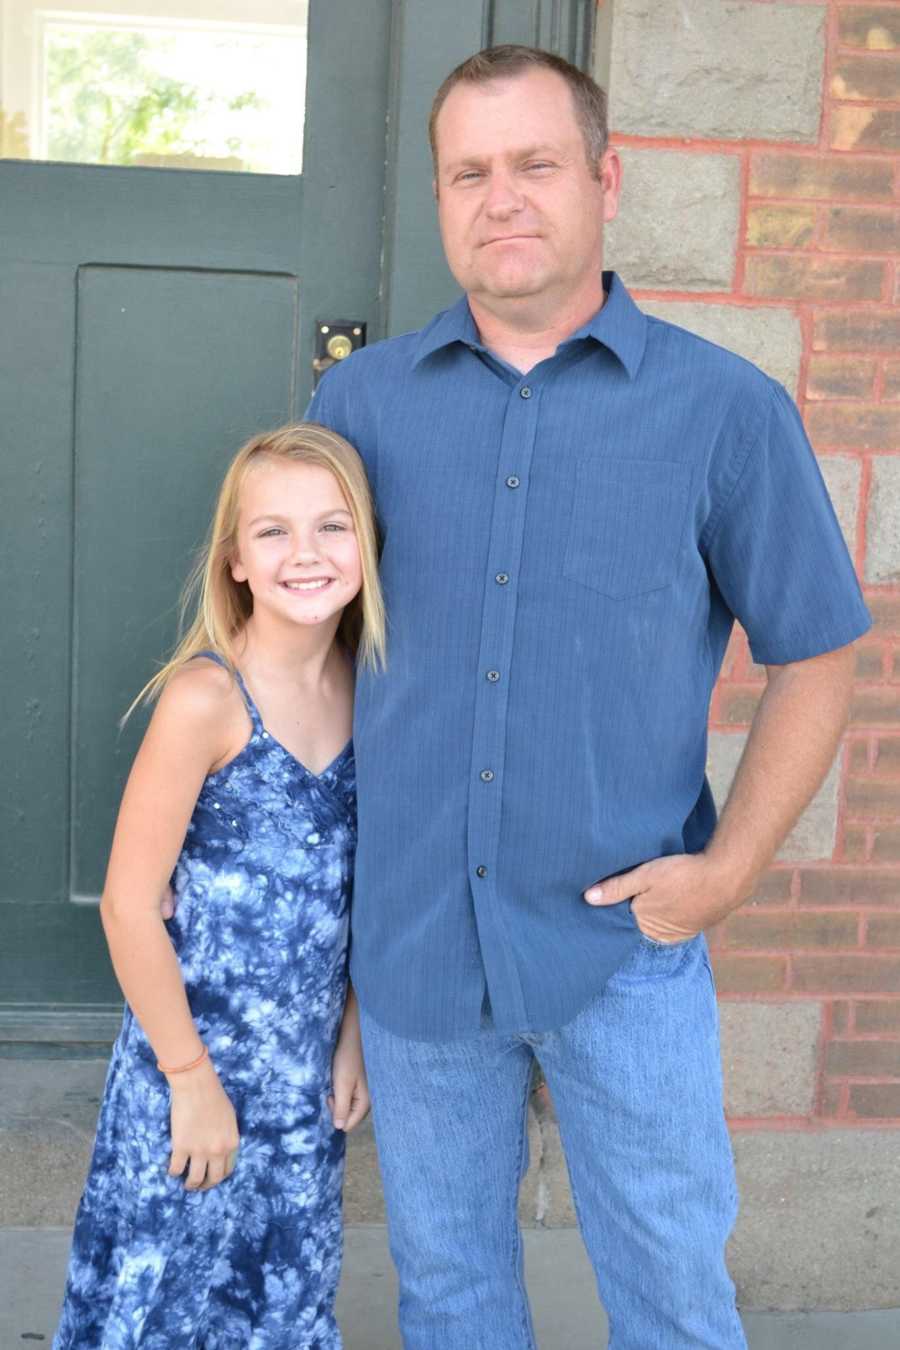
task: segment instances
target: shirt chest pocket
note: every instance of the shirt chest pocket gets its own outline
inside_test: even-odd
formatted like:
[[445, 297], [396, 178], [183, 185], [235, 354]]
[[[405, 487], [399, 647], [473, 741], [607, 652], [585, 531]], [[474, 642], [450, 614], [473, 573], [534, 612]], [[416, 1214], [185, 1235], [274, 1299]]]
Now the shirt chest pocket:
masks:
[[574, 499], [563, 567], [564, 575], [613, 599], [627, 599], [671, 585], [678, 567], [689, 497], [690, 466], [679, 462], [603, 458], [581, 460], [576, 469]]

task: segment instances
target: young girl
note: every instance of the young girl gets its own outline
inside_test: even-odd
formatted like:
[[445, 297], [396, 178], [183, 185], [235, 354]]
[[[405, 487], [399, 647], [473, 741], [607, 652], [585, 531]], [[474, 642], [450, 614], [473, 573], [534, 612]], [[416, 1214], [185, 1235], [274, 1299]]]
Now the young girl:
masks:
[[[354, 659], [377, 665], [383, 660], [385, 625], [378, 580], [376, 534], [369, 491], [360, 458], [343, 438], [315, 424], [299, 424], [255, 437], [238, 452], [224, 479], [207, 547], [195, 574], [197, 617], [172, 659], [138, 697], [161, 695], [123, 795], [101, 906], [103, 924], [127, 1006], [110, 1065], [89, 1176], [76, 1221], [67, 1287], [54, 1350], [336, 1350], [342, 1342], [332, 1313], [342, 1251], [340, 1205], [345, 1135], [369, 1110], [355, 1003], [346, 975], [348, 905], [355, 827], [355, 777], [350, 731]], [[167, 925], [160, 916], [160, 899], [173, 872], [177, 910]]]

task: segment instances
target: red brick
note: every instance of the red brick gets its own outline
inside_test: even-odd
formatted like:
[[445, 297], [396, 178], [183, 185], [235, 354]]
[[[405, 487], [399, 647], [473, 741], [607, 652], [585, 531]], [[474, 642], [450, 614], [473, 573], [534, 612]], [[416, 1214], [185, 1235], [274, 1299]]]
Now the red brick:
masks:
[[876, 159], [852, 159], [845, 156], [801, 155], [788, 152], [763, 152], [752, 155], [749, 192], [752, 197], [777, 197], [830, 200], [838, 198], [848, 198], [856, 200], [891, 201], [893, 193], [892, 167], [889, 162]]
[[886, 776], [900, 775], [900, 737], [883, 737], [878, 738], [876, 745], [874, 772]]
[[900, 782], [876, 778], [860, 778], [852, 777], [847, 780], [846, 793], [846, 801], [848, 810], [853, 817], [871, 819], [897, 819], [900, 815]]
[[900, 1000], [868, 1000], [855, 1003], [855, 1029], [859, 1034], [883, 1033], [900, 1035]]
[[857, 646], [855, 653], [855, 673], [857, 678], [864, 680], [880, 679], [883, 675], [883, 648], [872, 646]]
[[893, 654], [891, 679], [900, 679], [900, 648]]
[[867, 597], [867, 604], [873, 619], [872, 636], [900, 636], [900, 594], [888, 594], [875, 592]]
[[900, 247], [900, 213], [891, 210], [845, 206], [834, 206], [825, 214], [825, 236], [824, 247], [857, 253], [874, 252], [891, 253]]
[[806, 398], [813, 399], [867, 398], [871, 396], [876, 369], [874, 358], [821, 355], [812, 355], [807, 375]]
[[825, 1073], [832, 1077], [900, 1077], [900, 1041], [856, 1040], [832, 1041], [826, 1048]]
[[755, 204], [748, 209], [747, 218], [746, 243], [754, 247], [805, 247], [812, 242], [815, 228], [816, 208], [812, 206]]
[[797, 991], [811, 993], [887, 993], [900, 992], [900, 957], [887, 957], [859, 954], [826, 955], [822, 954], [800, 954], [792, 957], [792, 988]]
[[784, 956], [738, 956], [714, 954], [713, 963], [717, 988], [720, 994], [758, 993], [781, 991], [786, 987], [787, 961]]
[[841, 1114], [842, 1101], [845, 1089], [841, 1083], [830, 1082], [825, 1084], [822, 1093], [821, 1108], [820, 1115], [827, 1117], [833, 1117]]
[[752, 913], [733, 913], [726, 924], [727, 940], [730, 948], [756, 948], [770, 950], [821, 948], [845, 948], [858, 946], [858, 919], [855, 913], [802, 913], [792, 910], [776, 914]]
[[748, 725], [752, 720], [759, 702], [760, 690], [737, 686], [725, 686], [720, 690], [719, 719], [724, 725]]
[[879, 404], [856, 404], [818, 403], [807, 408], [804, 420], [810, 438], [817, 449], [826, 447], [892, 450], [900, 443], [900, 410]]
[[868, 741], [864, 739], [857, 739], [849, 742], [847, 757], [847, 765], [851, 773], [860, 774], [869, 773], [869, 750]]
[[848, 1001], [838, 1000], [831, 1003], [831, 1027], [833, 1035], [838, 1035], [848, 1032], [850, 1027], [850, 1011], [852, 1006]]
[[773, 868], [762, 875], [748, 903], [752, 905], [756, 904], [765, 905], [784, 903], [790, 899], [793, 873], [791, 869], [783, 868]]
[[879, 51], [890, 51], [900, 47], [900, 10], [894, 3], [878, 5], [844, 5], [838, 9], [839, 21], [838, 35], [840, 43], [849, 46]]
[[844, 862], [865, 862], [868, 858], [868, 837], [865, 827], [852, 824], [845, 824], [843, 830], [843, 846], [839, 856]]
[[890, 400], [900, 399], [900, 360], [887, 360], [885, 364], [883, 398]]
[[873, 861], [883, 863], [900, 863], [900, 826], [890, 827], [880, 827], [875, 828], [872, 851]]
[[856, 689], [851, 702], [851, 721], [855, 724], [889, 723], [900, 722], [900, 691], [894, 687]]
[[890, 915], [880, 915], [874, 916], [867, 922], [867, 946], [873, 949], [894, 948], [900, 948], [900, 913]]
[[900, 872], [887, 869], [832, 867], [827, 868], [807, 869], [801, 871], [800, 904], [818, 905], [833, 904], [837, 905], [858, 904], [869, 906], [888, 905], [900, 902]]
[[830, 145], [832, 149], [843, 151], [876, 151], [892, 153], [900, 149], [900, 111], [862, 105], [847, 105], [833, 108], [830, 124]]
[[877, 261], [841, 259], [793, 254], [759, 254], [747, 256], [743, 289], [753, 296], [827, 301], [832, 300], [879, 300], [884, 290], [885, 278], [885, 264]]
[[897, 101], [900, 96], [900, 60], [877, 56], [865, 56], [841, 53], [836, 60], [829, 89], [833, 97], [846, 100], [876, 100]]
[[900, 315], [892, 309], [868, 310], [832, 310], [815, 316], [812, 348], [817, 351], [900, 350]]
[[849, 1108], [854, 1115], [871, 1119], [892, 1119], [900, 1117], [900, 1083], [890, 1084], [855, 1084], [850, 1087]]

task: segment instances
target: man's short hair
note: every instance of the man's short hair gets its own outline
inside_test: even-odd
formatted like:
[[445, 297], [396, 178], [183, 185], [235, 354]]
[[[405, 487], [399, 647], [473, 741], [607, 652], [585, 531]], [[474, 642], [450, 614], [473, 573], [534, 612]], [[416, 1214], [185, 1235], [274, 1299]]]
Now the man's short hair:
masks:
[[504, 44], [482, 50], [461, 63], [446, 77], [436, 93], [430, 113], [428, 126], [435, 176], [438, 171], [436, 129], [438, 116], [450, 91], [459, 83], [484, 84], [497, 79], [514, 77], [534, 68], [544, 68], [555, 72], [565, 80], [571, 92], [575, 115], [582, 132], [588, 162], [593, 172], [597, 175], [599, 162], [608, 145], [607, 100], [605, 91], [589, 76], [560, 56], [541, 49], [515, 44]]

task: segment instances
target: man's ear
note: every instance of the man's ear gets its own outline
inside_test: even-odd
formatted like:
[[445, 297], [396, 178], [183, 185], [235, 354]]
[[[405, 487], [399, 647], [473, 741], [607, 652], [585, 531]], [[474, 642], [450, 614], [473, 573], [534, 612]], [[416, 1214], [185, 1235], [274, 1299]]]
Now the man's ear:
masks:
[[432, 190], [435, 201], [439, 200], [439, 191], [438, 182], [436, 176], [432, 180]]
[[608, 149], [602, 157], [598, 166], [598, 178], [603, 190], [603, 221], [609, 221], [615, 218], [617, 214], [620, 194], [622, 185], [623, 168], [621, 159], [615, 149]]

